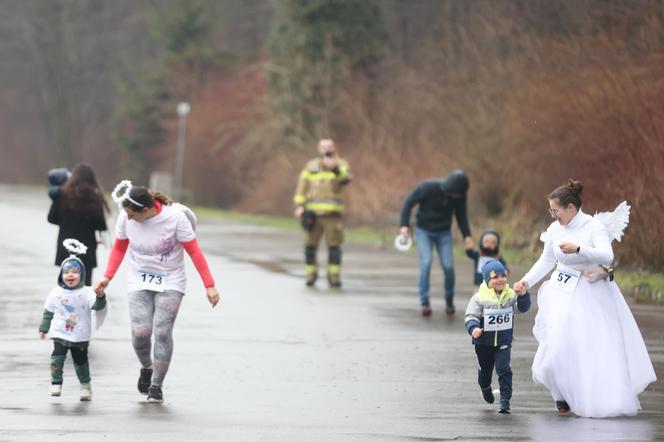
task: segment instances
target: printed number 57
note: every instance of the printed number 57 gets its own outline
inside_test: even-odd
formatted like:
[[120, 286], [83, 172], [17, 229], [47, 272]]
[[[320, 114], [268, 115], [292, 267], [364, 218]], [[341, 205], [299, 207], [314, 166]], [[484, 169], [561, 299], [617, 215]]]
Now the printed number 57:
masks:
[[557, 278], [559, 282], [567, 283], [571, 277], [571, 275], [565, 275], [561, 273], [558, 273], [558, 278]]

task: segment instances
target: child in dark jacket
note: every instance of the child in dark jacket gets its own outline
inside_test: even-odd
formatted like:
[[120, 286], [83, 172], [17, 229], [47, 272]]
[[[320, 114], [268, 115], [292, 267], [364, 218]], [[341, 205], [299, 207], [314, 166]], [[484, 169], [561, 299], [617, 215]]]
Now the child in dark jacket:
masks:
[[528, 311], [531, 304], [530, 295], [526, 290], [518, 294], [508, 286], [506, 269], [500, 261], [495, 259], [486, 262], [482, 268], [482, 272], [484, 281], [477, 292], [471, 299], [466, 310], [465, 319], [465, 326], [473, 338], [473, 342], [479, 365], [478, 380], [484, 400], [489, 403], [493, 403], [494, 399], [491, 382], [494, 365], [498, 376], [500, 388], [500, 413], [510, 414], [510, 401], [512, 394], [511, 346], [513, 335], [513, 314], [520, 314]]
[[467, 256], [474, 261], [474, 278], [473, 282], [477, 290], [483, 281], [482, 268], [484, 264], [490, 260], [495, 259], [499, 260], [509, 272], [509, 268], [500, 253], [500, 236], [495, 230], [487, 229], [482, 234], [479, 241], [479, 251], [471, 248], [466, 250]]

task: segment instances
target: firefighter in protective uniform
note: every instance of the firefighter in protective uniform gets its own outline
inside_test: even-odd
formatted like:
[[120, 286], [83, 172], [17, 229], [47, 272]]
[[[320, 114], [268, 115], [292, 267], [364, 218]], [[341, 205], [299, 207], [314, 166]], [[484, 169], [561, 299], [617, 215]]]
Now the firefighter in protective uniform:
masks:
[[317, 248], [323, 234], [329, 250], [327, 276], [330, 287], [341, 287], [340, 275], [342, 252], [341, 247], [344, 237], [342, 214], [344, 209], [342, 197], [342, 190], [351, 181], [351, 175], [348, 163], [338, 156], [334, 142], [330, 139], [321, 139], [318, 144], [320, 156], [309, 161], [300, 174], [293, 200], [295, 206], [294, 217], [301, 219], [305, 230], [305, 258], [306, 286], [313, 286], [318, 276], [317, 255]]

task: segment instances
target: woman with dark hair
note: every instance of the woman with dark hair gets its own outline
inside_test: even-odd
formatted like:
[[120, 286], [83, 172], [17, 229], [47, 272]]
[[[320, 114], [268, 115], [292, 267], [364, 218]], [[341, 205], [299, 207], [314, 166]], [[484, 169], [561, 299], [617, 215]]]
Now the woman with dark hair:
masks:
[[[184, 251], [189, 254], [204, 284], [209, 302], [213, 307], [219, 302], [219, 295], [204, 255], [199, 246], [194, 231], [193, 215], [183, 206], [175, 204], [163, 194], [141, 187], [132, 187], [130, 181], [124, 181], [113, 191], [113, 199], [122, 206], [116, 225], [116, 238], [103, 279], [95, 283], [95, 290], [99, 295], [108, 286], [128, 250], [130, 267], [128, 277], [129, 308], [132, 331], [132, 343], [141, 366], [138, 382], [139, 393], [146, 394], [148, 402], [163, 402], [162, 384], [169, 367], [173, 350], [173, 328], [186, 287]], [[155, 341], [153, 350], [151, 342], [153, 332]]]
[[97, 266], [96, 254], [97, 240], [95, 231], [107, 231], [105, 214], [110, 212], [109, 207], [97, 182], [93, 169], [88, 164], [82, 163], [74, 167], [71, 174], [54, 198], [48, 214], [48, 222], [59, 226], [55, 264], [57, 267], [71, 254], [62, 246], [64, 239], [71, 238], [79, 240], [87, 247], [87, 253], [81, 257], [86, 268], [85, 285], [91, 285], [92, 275], [92, 269]]
[[554, 268], [551, 278], [543, 283], [538, 293], [538, 309], [533, 332], [539, 344], [532, 367], [534, 381], [548, 387], [559, 412], [564, 413], [571, 411], [580, 416], [597, 418], [636, 414], [640, 408], [638, 396], [656, 377], [646, 346], [634, 318], [617, 285], [608, 271], [614, 258], [611, 241], [621, 237], [628, 222], [629, 206], [623, 201], [614, 212], [606, 212], [590, 216], [583, 212], [581, 196], [583, 188], [580, 182], [570, 180], [568, 184], [557, 188], [549, 195], [549, 212], [554, 221], [541, 236], [545, 247], [539, 259], [521, 280], [513, 286], [518, 291], [532, 287]]

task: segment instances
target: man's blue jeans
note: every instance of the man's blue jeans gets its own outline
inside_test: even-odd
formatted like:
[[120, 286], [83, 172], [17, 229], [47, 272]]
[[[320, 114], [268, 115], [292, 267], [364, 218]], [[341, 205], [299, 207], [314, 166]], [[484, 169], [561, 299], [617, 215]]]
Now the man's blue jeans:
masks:
[[420, 301], [423, 306], [429, 306], [430, 273], [433, 257], [433, 249], [435, 245], [439, 257], [440, 263], [444, 273], [444, 291], [446, 300], [451, 303], [454, 295], [455, 277], [453, 258], [453, 240], [451, 230], [436, 232], [427, 231], [418, 227], [416, 230], [416, 239], [420, 262], [420, 272], [419, 281]]

